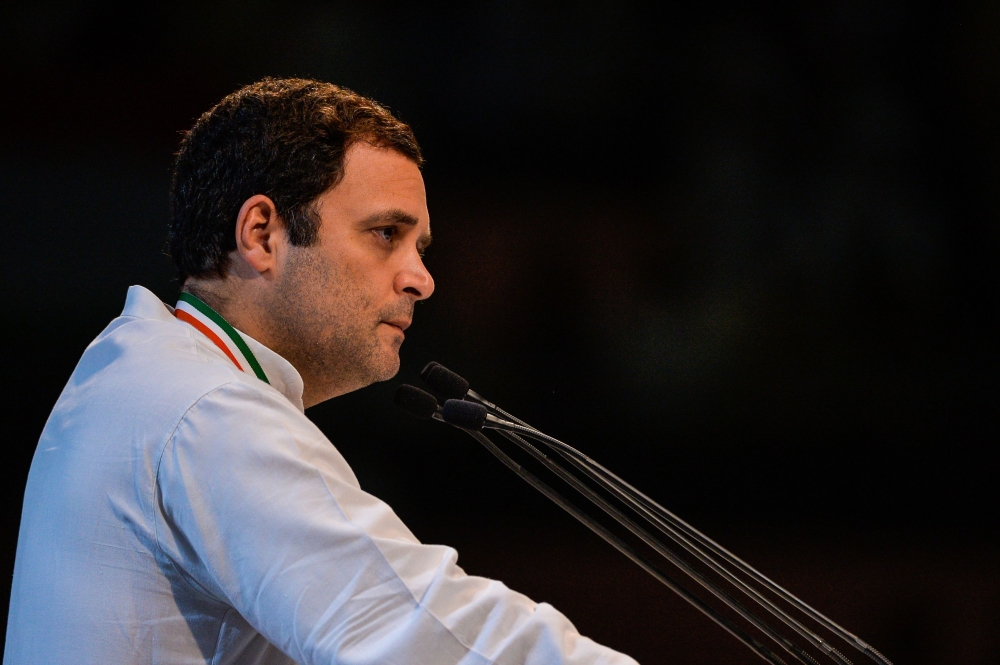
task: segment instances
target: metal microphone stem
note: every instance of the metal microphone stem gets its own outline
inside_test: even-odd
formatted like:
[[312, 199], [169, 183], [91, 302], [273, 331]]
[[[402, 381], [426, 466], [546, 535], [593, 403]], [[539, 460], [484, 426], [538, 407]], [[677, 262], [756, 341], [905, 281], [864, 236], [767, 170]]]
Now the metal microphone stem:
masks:
[[713, 571], [764, 608], [839, 665], [850, 665], [849, 661], [824, 639], [792, 617], [759, 590], [714, 558], [713, 553], [755, 583], [765, 588], [880, 665], [892, 665], [878, 651], [805, 603], [609, 470], [569, 445], [545, 434], [487, 400], [471, 389], [466, 380], [437, 363], [429, 363], [421, 373], [421, 378], [442, 395], [461, 395], [461, 399], [447, 399], [442, 410], [433, 396], [410, 386], [401, 386], [395, 399], [397, 404], [417, 417], [443, 420], [466, 431], [521, 477], [658, 579], [705, 613], [769, 662], [782, 662], [778, 656], [692, 595], [633, 551], [623, 542], [521, 467], [479, 431], [484, 427], [497, 429], [507, 438], [527, 452], [661, 555], [688, 575], [799, 661], [804, 658], [815, 664], [811, 655], [776, 631], [692, 567], [645, 529], [570, 472], [549, 458], [519, 435], [527, 436], [551, 448], [597, 486], [610, 494]]
[[[547, 468], [622, 525], [732, 609], [756, 628], [776, 642], [800, 663], [805, 659], [815, 663], [809, 654], [777, 632], [768, 624], [750, 611], [741, 603], [702, 575], [637, 523], [619, 510], [565, 469], [553, 461], [532, 445], [516, 434], [499, 429], [501, 434], [530, 454]], [[819, 649], [829, 654], [830, 648], [821, 638], [744, 584], [711, 558], [685, 546], [696, 557], [743, 591], [750, 597]], [[830, 657], [839, 665], [850, 665], [849, 661], [837, 654]]]
[[[629, 483], [573, 447], [543, 433], [469, 389], [467, 397], [482, 404], [492, 411], [520, 427], [513, 429], [548, 445], [601, 486], [613, 493], [624, 502], [646, 516], [660, 531], [672, 536], [664, 527], [670, 524], [721, 557], [740, 571], [775, 594], [880, 665], [893, 664], [874, 648], [794, 595], [662, 506]], [[825, 643], [820, 648], [833, 658], [842, 657], [833, 647]]]
[[[744, 593], [840, 665], [851, 665], [849, 661], [825, 640], [798, 621], [746, 583], [669, 525], [657, 521], [656, 516], [636, 506], [630, 506], [695, 557]], [[533, 456], [595, 504], [681, 569], [742, 615], [742, 606], [735, 600], [730, 603], [729, 596], [685, 565], [677, 563], [672, 552], [644, 529], [611, 505], [571, 474], [554, 462], [517, 434], [503, 430], [497, 431]], [[604, 484], [598, 480], [599, 484], [622, 500], [621, 491], [613, 485]], [[774, 635], [768, 635], [781, 643]], [[796, 644], [793, 649], [800, 651]], [[758, 626], [766, 634], [766, 629]]]
[[[880, 665], [893, 665], [890, 661], [872, 647], [801, 600], [705, 535], [666, 509], [610, 471], [574, 448], [529, 426], [512, 425], [510, 429], [547, 444], [591, 478], [649, 518], [650, 512], [656, 513], [657, 517], [651, 519], [660, 530], [672, 536], [666, 523], [670, 523], [764, 586]], [[835, 659], [844, 658], [833, 647], [824, 641], [825, 646], [816, 645]], [[622, 497], [622, 493], [630, 495], [632, 500]]]
[[784, 661], [764, 644], [758, 641], [735, 624], [721, 615], [636, 552], [627, 544], [592, 518], [581, 511], [557, 492], [519, 465], [516, 461], [501, 450], [481, 432], [462, 429], [480, 443], [499, 460], [529, 484], [618, 550], [656, 579], [676, 593], [763, 658], [774, 665], [785, 665]]

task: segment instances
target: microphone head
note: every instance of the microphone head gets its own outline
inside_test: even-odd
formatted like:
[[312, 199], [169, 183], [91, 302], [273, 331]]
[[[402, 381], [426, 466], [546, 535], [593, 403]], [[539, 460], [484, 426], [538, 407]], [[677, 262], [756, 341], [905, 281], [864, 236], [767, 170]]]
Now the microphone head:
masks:
[[412, 385], [403, 384], [398, 387], [394, 395], [394, 403], [411, 415], [424, 419], [429, 419], [437, 412], [438, 406], [437, 399], [431, 394]]
[[470, 385], [465, 379], [436, 362], [430, 362], [421, 372], [421, 379], [433, 390], [447, 399], [462, 399], [467, 395]]
[[441, 417], [448, 423], [468, 430], [481, 430], [486, 422], [488, 412], [485, 406], [477, 403], [455, 399], [449, 399], [444, 404]]

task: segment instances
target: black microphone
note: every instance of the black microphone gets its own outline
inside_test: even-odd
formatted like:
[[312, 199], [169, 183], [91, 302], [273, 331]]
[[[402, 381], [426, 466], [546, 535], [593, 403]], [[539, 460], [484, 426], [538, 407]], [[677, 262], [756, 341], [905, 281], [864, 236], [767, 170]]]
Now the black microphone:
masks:
[[436, 362], [431, 361], [419, 374], [426, 385], [446, 399], [462, 399], [467, 396], [470, 386], [469, 382], [460, 376]]
[[478, 431], [484, 427], [488, 416], [487, 408], [480, 404], [457, 399], [447, 399], [442, 410], [442, 416], [445, 422], [464, 429]]
[[420, 375], [425, 384], [446, 399], [462, 399], [469, 398], [479, 403], [519, 424], [526, 425], [523, 421], [517, 419], [487, 400], [470, 388], [470, 383], [458, 374], [448, 369], [439, 363], [432, 361], [425, 366]]
[[484, 405], [478, 403], [456, 399], [450, 399], [445, 401], [440, 417], [447, 423], [463, 429], [477, 431], [487, 428], [514, 431], [535, 431], [530, 428], [519, 427], [515, 424], [492, 415]]
[[439, 411], [438, 400], [431, 394], [412, 385], [403, 384], [398, 387], [394, 395], [394, 403], [412, 416], [423, 419], [430, 419]]

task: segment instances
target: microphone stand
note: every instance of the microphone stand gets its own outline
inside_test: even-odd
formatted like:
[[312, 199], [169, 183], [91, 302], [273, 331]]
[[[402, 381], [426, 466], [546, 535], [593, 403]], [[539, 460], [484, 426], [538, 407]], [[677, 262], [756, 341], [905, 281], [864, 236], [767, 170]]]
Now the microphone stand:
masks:
[[797, 663], [819, 665], [810, 653], [781, 634], [662, 543], [645, 528], [531, 443], [525, 437], [542, 443], [583, 474], [590, 481], [613, 497], [757, 604], [838, 665], [851, 665], [850, 661], [825, 639], [796, 619], [728, 568], [726, 564], [790, 605], [880, 665], [893, 665], [876, 650], [808, 605], [603, 466], [569, 445], [545, 434], [497, 406], [470, 389], [467, 381], [436, 363], [430, 363], [420, 375], [437, 392], [459, 399], [448, 399], [442, 410], [433, 396], [411, 386], [401, 386], [396, 395], [397, 404], [418, 417], [439, 419], [465, 431], [519, 476], [763, 658], [773, 664], [785, 664], [776, 653], [671, 578], [618, 537], [522, 467], [481, 432], [484, 427], [497, 430], [508, 440], [523, 450], [696, 582], [789, 654]]
[[744, 583], [677, 531], [683, 531], [748, 576], [866, 655], [880, 665], [893, 665], [881, 653], [804, 602], [628, 483], [598, 463], [571, 446], [545, 434], [497, 406], [470, 389], [467, 396], [508, 421], [507, 429], [497, 428], [503, 436], [516, 443], [524, 442], [517, 432], [545, 443], [595, 482], [638, 512], [660, 530], [722, 576], [769, 609], [772, 613], [842, 665], [850, 662], [832, 646]]
[[[737, 612], [745, 619], [783, 647], [799, 661], [803, 658], [815, 663], [809, 654], [793, 643], [788, 641], [731, 596], [707, 579], [652, 536], [648, 532], [569, 473], [550, 460], [517, 434], [500, 430], [501, 434], [538, 459], [563, 480], [572, 486], [664, 557]], [[828, 654], [839, 665], [851, 665], [849, 661], [831, 645], [778, 607], [765, 597], [731, 573], [702, 550], [667, 525], [657, 524], [647, 514], [647, 519], [708, 567], [735, 586], [817, 648]], [[611, 484], [604, 487], [620, 498], [618, 489]]]
[[493, 455], [525, 481], [622, 553], [656, 579], [669, 588], [763, 658], [774, 665], [785, 665], [784, 661], [765, 645], [757, 640], [695, 596], [676, 581], [661, 571], [608, 529], [579, 509], [560, 494], [519, 465], [516, 461], [505, 453], [481, 432], [469, 430], [463, 430], [480, 443]]
[[881, 653], [810, 606], [632, 486], [578, 450], [529, 426], [512, 423], [508, 426], [512, 431], [497, 428], [500, 433], [516, 443], [520, 433], [545, 443], [595, 482], [641, 514], [655, 527], [716, 572], [738, 587], [790, 627], [841, 665], [850, 662], [830, 644], [779, 608], [761, 594], [734, 575], [688, 538], [693, 539], [781, 598], [860, 651], [880, 665], [893, 665]]

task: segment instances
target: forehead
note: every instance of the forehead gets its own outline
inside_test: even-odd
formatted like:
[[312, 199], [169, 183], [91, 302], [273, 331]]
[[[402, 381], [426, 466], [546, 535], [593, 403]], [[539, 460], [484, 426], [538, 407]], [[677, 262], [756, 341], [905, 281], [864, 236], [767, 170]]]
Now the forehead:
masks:
[[350, 147], [345, 156], [343, 177], [339, 183], [321, 196], [319, 202], [322, 212], [335, 212], [350, 219], [361, 219], [384, 210], [394, 209], [404, 212], [425, 224], [429, 222], [424, 183], [420, 170], [410, 159], [391, 149], [375, 147], [359, 141]]

